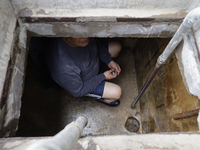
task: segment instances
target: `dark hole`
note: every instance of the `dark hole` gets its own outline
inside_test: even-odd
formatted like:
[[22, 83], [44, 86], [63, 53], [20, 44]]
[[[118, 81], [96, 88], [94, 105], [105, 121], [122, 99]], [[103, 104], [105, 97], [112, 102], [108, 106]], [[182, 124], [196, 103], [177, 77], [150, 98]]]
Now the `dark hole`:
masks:
[[137, 132], [138, 131], [140, 127], [140, 123], [139, 122], [136, 118], [132, 117], [129, 117], [126, 122], [125, 124], [125, 128], [130, 132]]

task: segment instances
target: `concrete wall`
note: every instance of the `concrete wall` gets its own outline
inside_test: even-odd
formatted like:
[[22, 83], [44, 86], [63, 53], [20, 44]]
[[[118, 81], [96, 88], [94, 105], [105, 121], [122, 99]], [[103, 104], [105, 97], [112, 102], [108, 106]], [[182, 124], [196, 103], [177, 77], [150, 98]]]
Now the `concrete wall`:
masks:
[[109, 1], [105, 0], [97, 1], [87, 0], [81, 1], [83, 0], [59, 0], [55, 1], [51, 0], [46, 0], [42, 1], [38, 0], [33, 1], [29, 0], [11, 0], [13, 4], [14, 4], [20, 8], [26, 7], [29, 6], [33, 8], [40, 7], [52, 8], [65, 9], [94, 9], [101, 8], [128, 9], [147, 9], [145, 8], [152, 9], [173, 9], [171, 8], [178, 9], [190, 9], [195, 5], [197, 1], [195, 0], [184, 0], [186, 1], [178, 0], [175, 1], [171, 0], [167, 1], [163, 0], [158, 1], [152, 0], [141, 0], [143, 1], [137, 0], [111, 0]]
[[1, 96], [0, 105], [0, 137], [14, 136], [18, 126], [18, 120], [20, 115], [21, 101], [21, 95], [22, 97], [25, 70], [26, 50], [26, 36], [27, 34], [26, 27], [20, 26], [17, 23], [17, 18], [14, 12], [14, 10], [9, 0], [2, 0], [0, 3], [0, 16], [1, 20], [0, 25], [0, 98]]
[[162, 37], [160, 38], [172, 37], [175, 32], [178, 28], [183, 19], [189, 11], [199, 6], [200, 6], [200, 0], [189, 0], [185, 1], [177, 0], [171, 0], [167, 1], [163, 0], [158, 1], [154, 0], [132, 0], [134, 1], [126, 0], [123, 1], [119, 0], [113, 0], [109, 1], [105, 0], [98, 1], [88, 0], [78, 0], [74, 1], [70, 0], [58, 0], [60, 1], [45, 0], [41, 1], [37, 0], [33, 1], [29, 0], [10, 0], [15, 8], [15, 12], [27, 26], [28, 30], [30, 30], [34, 36], [57, 36], [96, 37]]
[[8, 62], [10, 58], [11, 51], [13, 39], [14, 35], [13, 32], [15, 29], [16, 23], [16, 19], [12, 6], [10, 2], [6, 0], [2, 0], [1, 2], [0, 0], [0, 20], [1, 18], [0, 25], [0, 62], [0, 93], [2, 93], [2, 91], [5, 80], [6, 73], [8, 65]]
[[25, 27], [18, 27], [15, 31], [15, 42], [11, 57], [11, 72], [9, 88], [5, 91], [9, 94], [7, 94], [5, 108], [6, 112], [4, 115], [3, 126], [0, 133], [0, 137], [6, 137], [15, 136], [16, 132], [18, 128], [18, 124], [20, 115], [21, 107], [21, 98], [23, 93], [24, 83], [25, 74], [26, 62], [28, 50], [26, 49], [27, 43], [27, 31]]
[[183, 80], [188, 92], [193, 95], [198, 96], [199, 99], [200, 97], [200, 54], [200, 20], [198, 20], [194, 25], [193, 27], [186, 36], [185, 36], [183, 41], [182, 41], [177, 49], [176, 53], [176, 57], [177, 57], [179, 61], [178, 62], [181, 73], [183, 77]]
[[27, 25], [27, 29], [31, 32], [33, 36], [62, 37], [62, 36], [67, 37], [120, 37], [162, 37], [160, 38], [172, 37], [175, 32], [178, 28], [180, 24], [180, 22], [174, 22], [170, 24], [169, 24], [165, 22], [158, 24], [153, 22], [151, 23], [143, 23], [145, 24], [137, 23], [126, 23], [108, 22], [110, 23], [104, 22], [90, 22], [86, 23], [37, 23], [25, 24]]
[[70, 0], [61, 0], [57, 1], [47, 0], [41, 1], [37, 0], [33, 1], [29, 0], [10, 0], [15, 8], [15, 12], [24, 22], [28, 23], [27, 28], [32, 32], [34, 36], [73, 36], [105, 37], [159, 37], [164, 38], [172, 36], [179, 26], [182, 20], [190, 10], [200, 6], [200, 0], [188, 0], [184, 1], [178, 0], [171, 0], [167, 1], [163, 0], [158, 1], [154, 0], [123, 0], [125, 1], [117, 0], [113, 0], [109, 1], [105, 0], [98, 1], [88, 0], [78, 0], [74, 1]]
[[106, 16], [141, 17], [149, 17], [162, 15], [166, 14], [166, 17], [177, 17], [184, 16], [183, 12], [187, 13], [194, 8], [200, 6], [199, 0], [184, 0], [186, 1], [178, 0], [162, 0], [158, 1], [154, 0], [112, 0], [109, 1], [105, 0], [98, 1], [98, 0], [60, 0], [55, 1], [51, 0], [42, 0], [44, 1], [37, 0], [33, 1], [29, 0], [11, 0], [17, 14], [21, 16], [25, 15], [40, 16], [65, 16], [72, 17], [79, 16], [77, 17], [84, 16]]
[[[8, 68], [9, 61], [11, 56], [13, 42], [15, 26], [16, 26], [16, 16], [15, 16], [13, 8], [9, 0], [1, 0], [0, 3], [0, 98], [1, 96], [0, 105], [1, 103], [0, 112], [0, 129], [4, 128], [4, 116], [6, 112], [6, 106], [5, 108], [7, 93], [5, 90], [7, 90], [5, 85], [4, 84], [6, 80], [6, 76]], [[9, 75], [9, 70], [8, 73]]]
[[[168, 60], [166, 64], [162, 66], [161, 70], [157, 74], [156, 76], [143, 95], [140, 100], [141, 118], [143, 133], [162, 132], [178, 132], [197, 131], [199, 130], [197, 120], [197, 116], [185, 119], [175, 120], [173, 119], [173, 115], [178, 114], [184, 112], [195, 110], [200, 108], [200, 101], [198, 97], [189, 94], [183, 83], [183, 79], [180, 72], [175, 55], [173, 54]], [[138, 82], [138, 86], [139, 92], [142, 87], [156, 63], [158, 57], [166, 47], [170, 39], [138, 39], [138, 42], [136, 43], [135, 50], [134, 54], [136, 63], [136, 70]], [[194, 79], [198, 80], [197, 78]]]
[[[199, 133], [192, 133], [188, 134], [182, 133], [171, 133], [167, 134], [166, 133], [162, 134], [147, 134], [133, 135], [101, 136], [92, 136], [80, 138], [77, 143], [74, 147], [73, 149], [78, 150], [123, 150], [131, 149], [132, 150], [161, 149], [178, 149], [189, 150], [187, 149], [193, 150], [200, 149], [199, 138]], [[33, 138], [28, 137], [30, 138], [14, 138], [0, 139], [0, 149], [3, 150], [26, 150], [29, 146], [38, 142], [44, 142], [45, 140], [49, 140], [53, 137], [41, 137]]]

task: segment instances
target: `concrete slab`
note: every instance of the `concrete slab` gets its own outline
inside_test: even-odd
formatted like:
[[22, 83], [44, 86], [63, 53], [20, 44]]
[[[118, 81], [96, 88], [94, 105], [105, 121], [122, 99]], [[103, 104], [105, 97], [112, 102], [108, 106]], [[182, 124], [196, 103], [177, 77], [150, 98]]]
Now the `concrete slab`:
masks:
[[138, 17], [142, 17], [149, 16], [147, 17], [155, 16], [159, 16], [165, 15], [165, 17], [171, 16], [178, 17], [182, 16], [184, 11], [185, 12], [189, 11], [200, 5], [198, 0], [189, 0], [181, 1], [167, 0], [169, 1], [162, 0], [158, 1], [154, 0], [144, 1], [146, 0], [136, 0], [132, 1], [126, 0], [121, 1], [117, 0], [109, 0], [111, 1], [103, 0], [99, 1], [87, 0], [78, 0], [74, 1], [68, 0], [62, 0], [56, 1], [48, 0], [38, 1], [16, 0], [11, 0], [12, 5], [15, 9], [16, 14], [30, 16], [87, 16], [124, 16], [129, 17], [133, 16], [137, 18]]
[[[144, 149], [174, 149], [195, 150], [200, 148], [199, 139], [200, 135], [199, 132], [195, 132], [197, 133], [173, 133], [151, 134], [129, 135], [125, 135], [105, 136], [87, 137], [79, 139], [73, 150], [125, 150], [129, 149], [133, 150]], [[51, 139], [51, 137], [43, 137], [37, 138], [30, 137], [28, 138], [12, 138], [0, 139], [0, 149], [5, 150], [24, 150], [28, 147], [36, 142], [39, 142]]]

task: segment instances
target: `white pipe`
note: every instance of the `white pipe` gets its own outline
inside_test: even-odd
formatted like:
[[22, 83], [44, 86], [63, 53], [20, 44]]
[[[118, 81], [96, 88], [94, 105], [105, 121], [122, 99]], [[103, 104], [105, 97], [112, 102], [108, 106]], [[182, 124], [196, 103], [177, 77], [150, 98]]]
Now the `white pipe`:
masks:
[[159, 57], [157, 61], [157, 64], [160, 65], [165, 64], [165, 63], [167, 59], [174, 50], [176, 47], [180, 42], [183, 38], [185, 34], [186, 34], [190, 31], [189, 30], [195, 22], [199, 19], [200, 19], [200, 7], [199, 7], [197, 8], [196, 8], [189, 12], [178, 29], [173, 37], [170, 41], [169, 43], [162, 54]]
[[73, 148], [77, 142], [81, 135], [84, 127], [86, 126], [87, 122], [87, 118], [83, 117], [79, 117], [76, 121], [73, 122], [68, 125], [61, 131], [53, 137], [52, 138], [52, 139], [36, 143], [27, 148], [26, 150], [69, 150], [73, 149]]

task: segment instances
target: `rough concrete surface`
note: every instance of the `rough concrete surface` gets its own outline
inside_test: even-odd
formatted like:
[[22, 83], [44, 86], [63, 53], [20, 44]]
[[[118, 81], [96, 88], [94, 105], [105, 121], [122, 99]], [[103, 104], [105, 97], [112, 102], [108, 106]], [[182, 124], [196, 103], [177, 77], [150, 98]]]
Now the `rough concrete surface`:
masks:
[[1, 0], [0, 3], [0, 19], [1, 17], [0, 26], [0, 63], [0, 96], [1, 98], [2, 90], [4, 85], [6, 73], [7, 72], [8, 62], [9, 61], [12, 48], [12, 44], [14, 36], [14, 32], [16, 24], [16, 17], [14, 13], [14, 11], [10, 2], [10, 1], [5, 0]]
[[[0, 99], [0, 137], [2, 137], [13, 136], [15, 132], [17, 129], [19, 116], [20, 114], [21, 98], [23, 86], [22, 87], [23, 81], [23, 69], [24, 63], [23, 59], [25, 59], [25, 51], [23, 47], [18, 45], [18, 44], [22, 44], [18, 41], [19, 37], [18, 36], [19, 32], [15, 32], [16, 26], [16, 16], [15, 16], [13, 8], [10, 2], [11, 1], [4, 0], [0, 2], [0, 16], [1, 20], [0, 25]], [[25, 33], [26, 35], [26, 30]]]
[[200, 86], [200, 79], [199, 81], [200, 75], [200, 44], [199, 40], [200, 36], [200, 28], [199, 24], [200, 20], [198, 20], [193, 26], [193, 27], [184, 38], [182, 42], [177, 49], [176, 54], [176, 55], [178, 59], [178, 63], [183, 79], [185, 85], [189, 93], [193, 95], [198, 96], [200, 99], [200, 92], [199, 94]]
[[78, 0], [74, 1], [68, 0], [60, 0], [56, 1], [48, 0], [39, 1], [39, 0], [34, 1], [20, 0], [11, 0], [12, 3], [15, 9], [16, 14], [25, 13], [28, 15], [33, 15], [37, 14], [41, 15], [64, 16], [64, 15], [71, 16], [89, 16], [93, 15], [98, 16], [96, 15], [103, 16], [129, 16], [140, 17], [158, 15], [164, 14], [177, 13], [176, 16], [181, 16], [181, 11], [185, 11], [188, 12], [196, 7], [200, 6], [200, 0], [185, 0], [184, 2], [180, 0], [167, 0], [169, 1], [162, 0], [158, 1], [154, 0], [132, 0], [134, 1], [126, 0], [121, 1], [117, 0], [109, 0], [111, 1], [103, 0], [99, 1], [87, 0]]
[[87, 137], [79, 140], [78, 142], [81, 146], [78, 146], [78, 143], [77, 145], [74, 149], [79, 149], [94, 150], [94, 149], [99, 150], [125, 150], [129, 149], [133, 150], [144, 149], [191, 149], [198, 149], [200, 148], [199, 139], [199, 134], [190, 135], [184, 134], [142, 134], [138, 135], [133, 135], [129, 136], [125, 135], [117, 136], [109, 136], [91, 137]]
[[[121, 75], [112, 81], [113, 82], [121, 86], [122, 90], [122, 96], [120, 100], [121, 102], [120, 106], [115, 108], [108, 107], [103, 104], [97, 102], [92, 98], [75, 99], [70, 96], [65, 92], [63, 90], [61, 99], [62, 101], [62, 112], [60, 115], [62, 121], [62, 125], [67, 124], [82, 114], [88, 118], [88, 123], [83, 132], [83, 136], [90, 135], [105, 135], [128, 134], [132, 134], [125, 129], [125, 123], [128, 117], [132, 116], [137, 118], [140, 122], [140, 115], [139, 106], [135, 109], [131, 109], [130, 106], [134, 99], [137, 95], [137, 88], [135, 72], [134, 67], [134, 60], [132, 51], [129, 49], [123, 49], [119, 55], [116, 60], [120, 65], [122, 69]], [[140, 129], [139, 131], [136, 133], [140, 133]]]
[[75, 23], [35, 23], [25, 24], [27, 25], [27, 29], [35, 36], [49, 36], [62, 37], [60, 36], [69, 37], [122, 37], [144, 37], [142, 38], [158, 37], [167, 38], [172, 37], [178, 28], [181, 22], [181, 20], [177, 21], [167, 22], [146, 22], [146, 21], [142, 23], [140, 22], [114, 22], [110, 23], [106, 22], [97, 22]]
[[[130, 135], [126, 135], [104, 136], [98, 136], [94, 137], [90, 136], [82, 138], [79, 139], [73, 150], [125, 150], [129, 149], [133, 150], [144, 149], [182, 149], [189, 150], [187, 149], [193, 150], [200, 149], [199, 139], [200, 137], [199, 133], [169, 133], [167, 134], [150, 134]], [[0, 149], [3, 150], [24, 150], [28, 147], [36, 142], [44, 141], [50, 139], [51, 139], [51, 137], [47, 137], [35, 138], [31, 137], [33, 138], [14, 138], [0, 139]]]
[[[197, 116], [188, 118], [187, 119], [173, 120], [172, 116], [180, 113], [194, 110], [200, 108], [200, 102], [198, 98], [188, 93], [184, 85], [181, 74], [179, 70], [176, 57], [173, 54], [168, 60], [165, 65], [163, 65], [158, 73], [143, 95], [140, 100], [140, 104], [141, 118], [143, 133], [166, 132], [177, 132], [198, 131]], [[162, 52], [165, 48], [169, 41], [169, 39], [139, 39], [136, 45], [134, 53], [136, 64], [136, 70], [138, 82], [138, 89], [140, 90], [154, 67], [156, 63], [157, 58]], [[143, 57], [143, 61], [141, 61], [141, 57]]]
[[12, 68], [11, 79], [8, 91], [8, 95], [6, 103], [6, 112], [4, 115], [4, 129], [1, 130], [1, 136], [5, 137], [14, 136], [18, 128], [18, 123], [20, 115], [21, 105], [21, 99], [23, 92], [24, 85], [25, 71], [27, 55], [26, 45], [27, 37], [26, 38], [27, 34], [26, 28], [21, 28], [18, 36], [18, 32], [16, 32], [16, 38], [18, 42], [15, 43], [13, 52], [12, 53], [12, 65], [11, 63]]
[[107, 9], [97, 9], [76, 9], [74, 10], [68, 9], [42, 8], [27, 8], [27, 7], [23, 9], [17, 14], [20, 17], [82, 17], [80, 18], [85, 17], [99, 17], [106, 16], [106, 18], [109, 17], [123, 17], [127, 18], [131, 17], [136, 18], [184, 18], [188, 12], [187, 10], [181, 10], [178, 8], [172, 9], [174, 8], [168, 9], [147, 9]]

